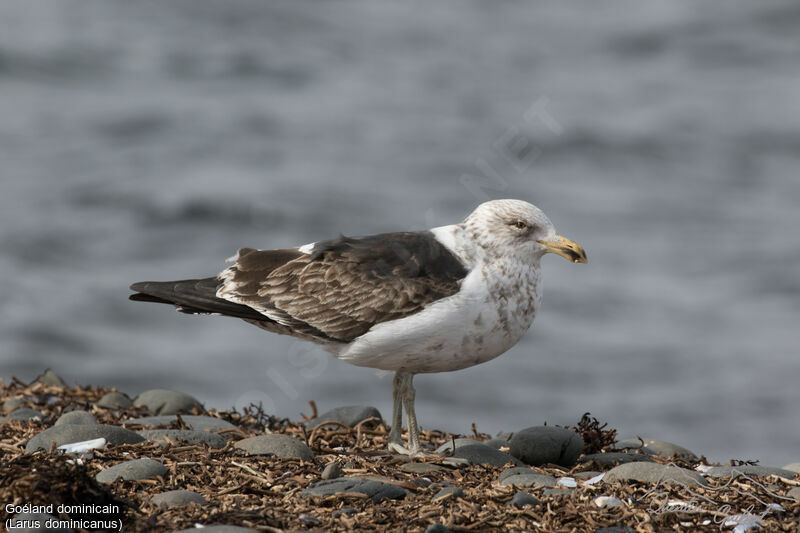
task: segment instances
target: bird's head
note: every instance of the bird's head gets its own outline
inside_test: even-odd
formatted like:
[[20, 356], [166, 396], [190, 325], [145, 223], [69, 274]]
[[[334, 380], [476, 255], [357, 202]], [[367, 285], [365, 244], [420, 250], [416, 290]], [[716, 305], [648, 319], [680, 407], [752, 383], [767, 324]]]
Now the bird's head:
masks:
[[546, 215], [538, 207], [520, 200], [504, 199], [489, 201], [481, 204], [464, 220], [464, 225], [481, 247], [489, 251], [511, 248], [528, 257], [532, 256], [538, 260], [546, 253], [555, 253], [575, 263], [587, 263], [586, 253], [580, 245], [557, 234], [553, 225]]

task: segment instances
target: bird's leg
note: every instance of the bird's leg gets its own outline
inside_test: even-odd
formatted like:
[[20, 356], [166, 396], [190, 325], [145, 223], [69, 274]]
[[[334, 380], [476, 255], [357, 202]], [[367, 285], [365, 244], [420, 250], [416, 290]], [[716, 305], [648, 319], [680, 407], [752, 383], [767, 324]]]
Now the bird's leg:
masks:
[[412, 383], [414, 374], [405, 374], [403, 386], [403, 403], [407, 414], [408, 434], [408, 446], [410, 455], [415, 456], [420, 455], [419, 430], [416, 417], [414, 405], [415, 399], [415, 390]]
[[393, 378], [393, 411], [392, 422], [387, 445], [388, 449], [395, 451], [403, 450], [402, 441], [402, 399], [401, 394], [402, 374], [398, 371]]

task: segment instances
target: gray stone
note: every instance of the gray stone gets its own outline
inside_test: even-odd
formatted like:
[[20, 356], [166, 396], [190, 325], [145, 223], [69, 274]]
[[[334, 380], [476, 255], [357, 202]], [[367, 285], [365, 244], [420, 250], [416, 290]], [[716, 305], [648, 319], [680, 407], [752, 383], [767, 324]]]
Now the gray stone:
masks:
[[57, 375], [54, 371], [50, 369], [46, 369], [41, 375], [36, 378], [35, 382], [41, 383], [50, 386], [63, 387], [67, 387], [67, 385], [61, 377]]
[[800, 502], [800, 487], [795, 487], [788, 491], [787, 495], [792, 498], [797, 502]]
[[151, 389], [143, 392], [137, 396], [133, 403], [136, 407], [145, 406], [151, 411], [161, 415], [168, 415], [191, 411], [193, 409], [202, 407], [199, 401], [192, 396], [182, 392], [159, 389]]
[[384, 499], [401, 499], [405, 497], [406, 492], [403, 488], [390, 484], [372, 480], [366, 480], [358, 478], [340, 478], [338, 479], [320, 481], [312, 485], [303, 491], [301, 495], [308, 497], [314, 496], [323, 497], [344, 492], [357, 492], [365, 494], [377, 504]]
[[406, 463], [400, 466], [400, 470], [409, 473], [420, 474], [425, 474], [442, 471], [446, 471], [447, 469], [441, 466], [436, 464], [426, 463], [419, 463], [409, 462], [411, 463]]
[[9, 531], [24, 533], [73, 533], [74, 529], [64, 528], [49, 528], [44, 526], [48, 520], [58, 519], [54, 516], [46, 513], [17, 513], [8, 525], [10, 526]]
[[672, 465], [663, 465], [658, 463], [642, 462], [633, 462], [620, 465], [612, 469], [605, 474], [603, 481], [607, 482], [631, 480], [647, 483], [675, 483], [683, 485], [700, 484], [698, 485], [707, 486], [706, 480], [697, 472]]
[[211, 448], [223, 448], [226, 444], [226, 439], [219, 435], [205, 431], [191, 430], [163, 429], [148, 429], [135, 432], [148, 441], [164, 441], [166, 444], [166, 439], [175, 442], [183, 442], [194, 445], [206, 444]]
[[125, 395], [119, 392], [114, 391], [106, 394], [102, 397], [96, 403], [97, 406], [109, 409], [124, 409], [132, 406], [133, 402]]
[[324, 480], [336, 479], [342, 476], [342, 471], [338, 463], [332, 462], [325, 466], [321, 475], [321, 479]]
[[149, 458], [141, 458], [123, 462], [101, 471], [94, 478], [100, 483], [111, 483], [120, 478], [124, 480], [137, 480], [146, 479], [166, 474], [169, 470], [161, 463]]
[[446, 442], [438, 447], [435, 451], [436, 454], [441, 455], [445, 455], [445, 452], [450, 452], [453, 448], [454, 441], [456, 449], [462, 446], [477, 444], [485, 445], [485, 443], [473, 439], [467, 438], [456, 438]]
[[503, 447], [509, 447], [509, 440], [502, 438], [493, 438], [483, 442], [486, 445], [495, 449], [499, 449]]
[[27, 404], [26, 400], [23, 398], [16, 397], [14, 398], [10, 398], [5, 400], [3, 404], [3, 408], [4, 412], [9, 412], [24, 406]]
[[[444, 453], [452, 458], [467, 460], [471, 465], [480, 464], [487, 464], [493, 466], [503, 466], [510, 462], [517, 465], [521, 464], [519, 461], [510, 455], [490, 447], [480, 442], [469, 439], [457, 439], [455, 451], [451, 454], [448, 448]], [[451, 443], [450, 448], [453, 448]]]
[[40, 421], [46, 418], [44, 414], [36, 410], [25, 407], [21, 407], [13, 411], [8, 415], [0, 418], [0, 423], [2, 423], [14, 420], [21, 421], [31, 421], [36, 420]]
[[344, 406], [329, 410], [313, 419], [308, 422], [308, 427], [313, 427], [322, 422], [329, 421], [334, 421], [339, 422], [348, 426], [353, 427], [362, 421], [372, 417], [383, 418], [377, 408], [370, 406]]
[[556, 478], [552, 476], [540, 474], [527, 467], [516, 467], [504, 470], [498, 477], [498, 482], [502, 485], [512, 485], [520, 487], [529, 487], [552, 486], [556, 486]]
[[792, 480], [796, 472], [789, 470], [773, 467], [754, 465], [742, 465], [740, 466], [716, 466], [709, 469], [706, 473], [708, 477], [717, 478], [732, 476], [737, 477], [740, 475], [757, 476], [765, 476], [774, 475]]
[[583, 456], [579, 461], [581, 464], [593, 462], [602, 467], [609, 467], [632, 462], [653, 462], [653, 459], [648, 455], [632, 453], [612, 452], [592, 454]]
[[74, 410], [61, 415], [55, 423], [56, 426], [64, 424], [85, 425], [96, 425], [97, 422], [93, 415], [85, 411], [79, 410]]
[[567, 467], [573, 466], [583, 451], [583, 441], [579, 435], [572, 430], [551, 426], [534, 426], [522, 430], [514, 434], [510, 441], [510, 454], [527, 464], [537, 466], [549, 463]]
[[602, 473], [601, 472], [593, 471], [585, 471], [583, 472], [576, 472], [571, 475], [576, 479], [582, 481], [590, 479]]
[[318, 526], [322, 524], [322, 522], [319, 518], [315, 516], [310, 514], [305, 513], [298, 515], [298, 519], [305, 524], [311, 526]]
[[84, 425], [62, 424], [47, 429], [33, 436], [28, 442], [25, 449], [29, 453], [40, 449], [49, 450], [53, 442], [57, 446], [101, 438], [105, 438], [109, 445], [134, 444], [145, 440], [141, 435], [120, 427], [108, 425]]
[[314, 460], [314, 455], [305, 443], [296, 438], [287, 435], [279, 434], [268, 434], [247, 438], [236, 442], [235, 447], [243, 450], [252, 455], [274, 455], [280, 458], [296, 457], [308, 461]]
[[429, 525], [424, 531], [424, 533], [450, 533], [450, 530], [440, 522], [435, 522]]
[[180, 489], [160, 493], [153, 496], [152, 495], [151, 502], [160, 507], [166, 507], [166, 508], [196, 503], [200, 505], [206, 505], [206, 499], [200, 494], [190, 490], [184, 490]]
[[612, 526], [610, 527], [606, 527], [596, 530], [596, 533], [636, 533], [636, 530], [628, 526]]
[[[214, 432], [227, 429], [236, 429], [236, 426], [224, 420], [215, 417], [199, 415], [180, 415], [188, 429]], [[164, 416], [157, 416], [138, 418], [127, 420], [122, 423], [123, 426], [132, 425], [141, 425], [146, 427], [163, 426], [168, 426], [177, 420], [177, 415], [166, 415]]]
[[794, 462], [783, 466], [783, 469], [791, 471], [798, 473], [800, 473], [800, 462]]
[[255, 530], [238, 526], [224, 525], [212, 525], [210, 526], [204, 526], [196, 528], [191, 528], [178, 531], [174, 533], [186, 533], [200, 531], [203, 533], [235, 533], [254, 532], [258, 530]]
[[463, 498], [465, 495], [463, 491], [460, 487], [454, 486], [448, 486], [442, 488], [438, 493], [433, 496], [432, 502], [436, 502], [443, 499], [448, 498]]
[[[664, 441], [649, 439], [642, 439], [642, 442], [638, 439], [628, 439], [620, 441], [615, 444], [615, 449], [635, 448], [645, 453], [667, 458], [674, 457], [688, 461], [697, 461], [698, 457], [693, 453], [687, 449], [672, 443]], [[644, 447], [641, 446], [644, 440]]]
[[506, 505], [512, 505], [519, 508], [523, 508], [529, 506], [537, 505], [539, 502], [539, 500], [526, 492], [522, 491], [518, 491]]

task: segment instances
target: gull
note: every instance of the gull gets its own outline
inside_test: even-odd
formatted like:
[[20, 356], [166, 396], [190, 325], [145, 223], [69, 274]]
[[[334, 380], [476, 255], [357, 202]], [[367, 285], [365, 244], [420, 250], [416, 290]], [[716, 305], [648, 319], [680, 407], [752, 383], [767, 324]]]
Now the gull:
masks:
[[[338, 358], [351, 364], [393, 372], [393, 413], [387, 446], [391, 451], [416, 456], [421, 454], [413, 382], [414, 374], [454, 371], [492, 360], [516, 344], [530, 327], [541, 304], [541, 257], [551, 252], [578, 264], [588, 262], [582, 246], [557, 234], [548, 217], [538, 207], [520, 200], [506, 199], [483, 202], [462, 222], [421, 231], [386, 233], [360, 237], [340, 237], [288, 249], [262, 250], [243, 248], [229, 260], [232, 264], [214, 277], [174, 281], [133, 283], [131, 300], [172, 304], [182, 313], [223, 315], [239, 318], [270, 332], [289, 335], [321, 345]], [[408, 447], [403, 446], [401, 433], [403, 408], [407, 415]]]

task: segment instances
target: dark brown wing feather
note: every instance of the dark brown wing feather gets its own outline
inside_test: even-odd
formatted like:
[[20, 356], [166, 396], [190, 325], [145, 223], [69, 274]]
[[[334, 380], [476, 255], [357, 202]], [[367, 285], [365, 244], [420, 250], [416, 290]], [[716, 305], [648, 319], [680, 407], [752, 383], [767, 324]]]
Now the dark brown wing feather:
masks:
[[467, 271], [463, 264], [429, 232], [406, 232], [384, 234], [360, 238], [340, 238], [315, 244], [312, 253], [290, 258], [282, 251], [241, 250], [236, 263], [220, 275], [223, 282], [222, 297], [257, 310], [293, 330], [304, 333], [311, 330], [319, 331], [329, 340], [348, 342], [365, 333], [375, 324], [408, 316], [419, 311], [432, 302], [456, 293]]

